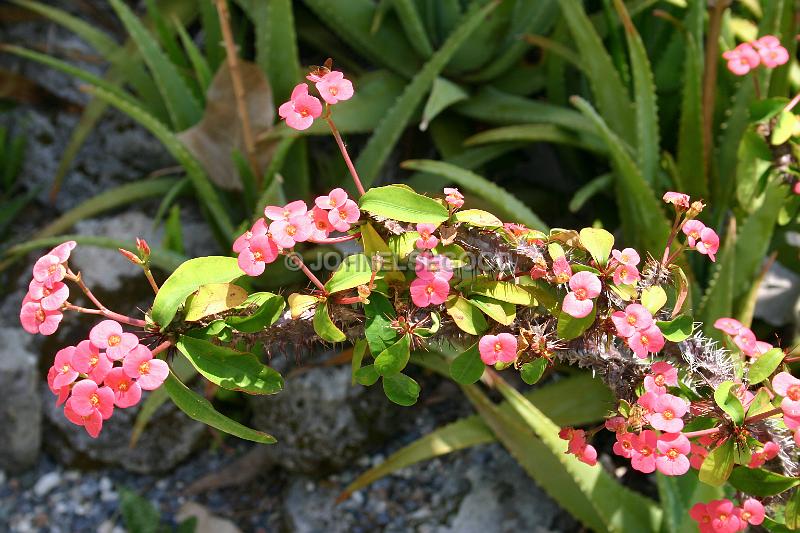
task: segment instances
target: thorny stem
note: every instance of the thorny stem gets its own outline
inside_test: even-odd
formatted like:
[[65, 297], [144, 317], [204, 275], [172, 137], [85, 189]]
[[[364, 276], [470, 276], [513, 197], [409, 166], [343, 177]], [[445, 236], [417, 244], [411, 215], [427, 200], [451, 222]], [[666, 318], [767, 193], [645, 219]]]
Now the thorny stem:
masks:
[[247, 160], [256, 179], [256, 187], [260, 188], [262, 178], [255, 155], [255, 144], [245, 99], [245, 93], [240, 70], [236, 47], [230, 25], [230, 16], [226, 0], [215, 0], [226, 52], [226, 57], [229, 69], [236, 104], [237, 112], [240, 122]]
[[[146, 322], [142, 320], [132, 318], [112, 311], [107, 308], [99, 301], [85, 284], [82, 279], [80, 272], [76, 274], [68, 269], [68, 278], [75, 282], [89, 299], [98, 309], [100, 313], [108, 318], [122, 322], [135, 327], [146, 327]], [[81, 311], [86, 308], [75, 308], [81, 312], [88, 312], [91, 314], [99, 314], [90, 312], [95, 310]]]
[[[762, 413], [745, 418], [744, 423], [754, 423], [771, 417], [781, 413], [782, 409], [779, 407]], [[687, 438], [691, 438], [714, 434], [721, 430], [721, 426], [717, 426], [709, 429], [683, 433]]]
[[322, 291], [327, 294], [327, 292], [324, 286], [321, 282], [308, 268], [297, 253], [290, 253], [289, 257], [314, 284]]
[[361, 196], [366, 192], [361, 182], [357, 172], [351, 160], [345, 145], [330, 115], [330, 111], [328, 111], [324, 117], [330, 128], [344, 159], [349, 171]]

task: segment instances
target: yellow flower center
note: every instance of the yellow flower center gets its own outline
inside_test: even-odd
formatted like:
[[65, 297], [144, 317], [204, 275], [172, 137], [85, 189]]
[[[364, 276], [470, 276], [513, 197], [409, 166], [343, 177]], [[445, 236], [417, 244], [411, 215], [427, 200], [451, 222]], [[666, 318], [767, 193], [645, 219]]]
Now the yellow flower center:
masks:
[[665, 409], [662, 414], [663, 418], [667, 420], [672, 420], [675, 416], [674, 412], [670, 409]]
[[89, 399], [90, 403], [94, 406], [96, 406], [100, 404], [100, 400], [97, 394], [95, 393], [96, 394], [92, 394]]
[[794, 384], [796, 385], [792, 385], [787, 388], [787, 395], [791, 400], [795, 401], [800, 400], [800, 385]]
[[259, 251], [255, 251], [254, 250], [253, 255], [255, 261], [261, 261], [263, 256], [261, 252]]
[[655, 376], [654, 381], [656, 385], [660, 386], [664, 386], [665, 384], [665, 379], [664, 375], [660, 374], [659, 374]]
[[123, 382], [119, 384], [118, 389], [123, 392], [127, 390], [128, 388], [128, 384], [125, 382]]
[[121, 341], [121, 337], [116, 334], [112, 334], [108, 339], [107, 343], [109, 347], [113, 347], [119, 345]]
[[64, 364], [61, 369], [61, 373], [64, 374], [70, 372], [71, 368], [69, 364]]
[[139, 367], [138, 371], [141, 375], [145, 375], [149, 373], [149, 362], [143, 362]]

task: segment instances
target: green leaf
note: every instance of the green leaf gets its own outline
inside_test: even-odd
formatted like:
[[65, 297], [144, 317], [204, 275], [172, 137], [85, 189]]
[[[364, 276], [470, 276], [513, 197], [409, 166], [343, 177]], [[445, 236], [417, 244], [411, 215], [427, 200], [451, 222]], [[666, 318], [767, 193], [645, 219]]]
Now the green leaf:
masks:
[[498, 228], [503, 226], [502, 221], [494, 215], [485, 211], [477, 209], [468, 209], [466, 210], [458, 210], [452, 217], [452, 221], [455, 222], [465, 223], [468, 225], [480, 227], [491, 227]]
[[402, 406], [410, 406], [415, 404], [418, 398], [420, 391], [420, 387], [417, 382], [410, 377], [401, 373], [388, 376], [384, 376], [382, 380], [384, 392], [389, 400]]
[[419, 128], [423, 131], [426, 131], [431, 121], [445, 109], [457, 102], [465, 99], [469, 96], [466, 91], [458, 85], [442, 77], [437, 77], [434, 82], [429, 96], [422, 113], [422, 117]]
[[575, 192], [569, 204], [569, 208], [570, 212], [575, 213], [579, 211], [589, 200], [599, 193], [609, 188], [613, 182], [613, 174], [603, 174], [593, 179], [584, 185]]
[[735, 444], [733, 439], [729, 439], [711, 451], [705, 459], [699, 473], [700, 480], [704, 483], [713, 486], [722, 486], [727, 480], [731, 474], [734, 464], [734, 458]]
[[384, 377], [396, 375], [406, 367], [410, 356], [410, 335], [405, 334], [395, 343], [385, 349], [376, 356], [374, 366], [378, 373]]
[[284, 380], [277, 371], [261, 363], [255, 355], [245, 352], [241, 352], [200, 339], [182, 335], [176, 345], [178, 349], [206, 379], [226, 389], [259, 395], [276, 394], [283, 389]]
[[731, 389], [735, 384], [731, 381], [726, 381], [716, 387], [714, 391], [714, 399], [717, 405], [730, 416], [734, 424], [741, 425], [744, 420], [744, 409], [739, 399]]
[[615, 182], [621, 219], [626, 238], [635, 248], [644, 249], [653, 254], [663, 253], [663, 248], [670, 231], [670, 225], [663, 213], [662, 206], [649, 185], [644, 179], [635, 163], [625, 148], [622, 139], [616, 135], [588, 102], [578, 97], [572, 97], [571, 102], [589, 119], [608, 146], [615, 175]]
[[738, 490], [753, 496], [760, 497], [767, 497], [779, 494], [796, 486], [800, 485], [800, 479], [793, 477], [789, 477], [761, 468], [755, 469], [742, 466], [734, 468], [728, 480], [730, 484]]
[[285, 302], [281, 296], [267, 292], [258, 292], [250, 295], [238, 308], [245, 310], [255, 307], [249, 315], [243, 316], [233, 316], [225, 318], [225, 323], [238, 331], [245, 333], [256, 333], [275, 323], [281, 316], [285, 307]]
[[641, 294], [641, 303], [651, 314], [655, 315], [667, 302], [667, 296], [665, 290], [661, 287], [656, 285], [656, 286], [649, 287], [643, 290]]
[[782, 110], [778, 116], [773, 130], [771, 136], [770, 141], [772, 145], [781, 145], [788, 141], [792, 136], [795, 129], [795, 125], [797, 121], [797, 117], [790, 111]]
[[333, 275], [325, 284], [325, 288], [328, 293], [332, 294], [354, 288], [360, 285], [368, 284], [372, 277], [371, 260], [366, 256], [362, 254], [354, 254], [346, 257], [336, 270]]
[[477, 382], [483, 374], [486, 365], [481, 359], [477, 342], [454, 359], [450, 365], [449, 374], [457, 383], [468, 385]]
[[537, 143], [544, 142], [568, 145], [598, 153], [603, 153], [607, 151], [604, 145], [599, 141], [595, 135], [588, 135], [572, 132], [551, 124], [521, 124], [490, 129], [473, 135], [464, 141], [464, 146], [474, 146], [491, 143], [508, 142], [516, 142]]
[[800, 490], [796, 489], [786, 504], [784, 514], [785, 522], [785, 526], [791, 530], [795, 530], [800, 529]]
[[318, 336], [322, 339], [329, 342], [342, 342], [346, 340], [346, 336], [333, 322], [329, 314], [327, 301], [321, 302], [317, 305], [313, 320], [313, 327]]
[[533, 229], [548, 231], [547, 225], [532, 211], [514, 196], [502, 188], [482, 177], [472, 172], [442, 161], [426, 160], [408, 160], [401, 163], [402, 168], [430, 173], [442, 176], [462, 187], [473, 194], [482, 198], [494, 207], [509, 220], [519, 222]]
[[201, 90], [204, 95], [206, 90], [209, 86], [213, 77], [208, 63], [202, 53], [189, 35], [181, 21], [176, 18], [174, 21], [174, 25], [180, 39], [182, 45], [185, 50], [190, 61]]
[[153, 35], [149, 33], [135, 14], [120, 0], [110, 0], [112, 6], [128, 32], [137, 45], [144, 60], [151, 72], [176, 130], [182, 130], [190, 127], [199, 121], [202, 117], [202, 108], [186, 85], [178, 70], [164, 54]]
[[242, 439], [265, 444], [273, 444], [277, 441], [273, 436], [247, 427], [229, 418], [215, 410], [210, 402], [187, 387], [171, 373], [163, 385], [165, 389], [176, 406], [191, 418], [214, 428]]
[[248, 297], [247, 292], [242, 288], [236, 285], [229, 283], [212, 283], [202, 285], [186, 299], [184, 306], [185, 312], [184, 320], [189, 321], [197, 321], [205, 317], [220, 313], [237, 306], [243, 303]]
[[659, 328], [666, 339], [672, 342], [680, 342], [690, 337], [693, 332], [694, 326], [692, 317], [688, 315], [680, 315], [671, 321], [657, 321], [656, 324]]
[[366, 365], [358, 369], [354, 374], [356, 382], [362, 385], [366, 386], [370, 386], [377, 382], [381, 377], [374, 365], [370, 364], [371, 365]]
[[785, 354], [783, 350], [779, 348], [772, 348], [753, 361], [749, 368], [748, 375], [748, 380], [751, 385], [760, 383], [768, 379], [775, 371], [785, 358]]
[[467, 301], [482, 311], [488, 316], [499, 323], [505, 325], [510, 325], [514, 320], [516, 316], [516, 305], [505, 302], [501, 302], [486, 296], [476, 294], [470, 297]]
[[464, 293], [469, 296], [478, 295], [489, 297], [502, 302], [527, 306], [533, 305], [535, 301], [534, 295], [522, 286], [511, 282], [480, 279], [468, 284], [464, 289]]
[[154, 322], [159, 325], [162, 332], [171, 323], [178, 309], [184, 302], [188, 296], [197, 290], [200, 286], [212, 283], [227, 283], [244, 275], [235, 258], [219, 256], [209, 256], [192, 259], [179, 266], [162, 285], [154, 300], [151, 315]]
[[468, 301], [461, 296], [457, 296], [446, 300], [446, 306], [447, 312], [455, 322], [458, 328], [471, 335], [480, 335], [489, 327], [482, 313]]
[[770, 168], [772, 164], [772, 152], [767, 142], [754, 126], [746, 130], [742, 136], [737, 152], [736, 181], [736, 196], [739, 203], [749, 211], [753, 204], [760, 180]]
[[690, 32], [682, 33], [686, 39], [686, 46], [682, 101], [678, 137], [677, 160], [679, 173], [686, 188], [684, 192], [694, 197], [708, 198], [708, 185], [707, 181], [703, 125], [703, 107], [702, 88], [703, 66], [702, 55], [698, 48], [698, 42]]
[[[356, 165], [365, 188], [370, 186], [377, 177], [380, 170], [415, 111], [439, 74], [457, 51], [497, 5], [493, 2], [481, 6], [478, 2], [463, 16], [459, 25], [448, 37], [439, 50], [437, 50], [413, 78], [391, 108], [387, 110], [384, 118], [376, 129], [357, 159]], [[396, 57], [397, 50], [393, 50], [388, 57]], [[345, 21], [345, 25], [352, 26], [352, 21]]]
[[544, 358], [539, 358], [533, 361], [522, 365], [520, 374], [524, 382], [529, 385], [535, 385], [541, 378], [548, 365], [548, 361]]
[[581, 244], [591, 255], [600, 267], [606, 266], [614, 244], [614, 236], [606, 230], [598, 228], [584, 228], [580, 230], [580, 240]]
[[353, 355], [351, 361], [351, 368], [352, 384], [357, 383], [356, 376], [357, 372], [361, 369], [362, 362], [367, 350], [368, 346], [366, 339], [358, 339], [353, 346]]
[[419, 194], [408, 188], [396, 185], [370, 188], [360, 199], [359, 204], [360, 208], [370, 214], [405, 222], [420, 223], [431, 223], [438, 224], [447, 220], [448, 216], [447, 209], [438, 201]]
[[125, 526], [128, 531], [135, 531], [141, 533], [157, 533], [159, 529], [161, 518], [160, 512], [150, 501], [127, 489], [123, 488], [120, 492], [120, 498], [119, 507], [123, 520]]
[[597, 309], [595, 304], [590, 314], [582, 318], [575, 318], [561, 310], [558, 315], [557, 330], [558, 337], [564, 340], [571, 340], [576, 338], [583, 334], [594, 322], [596, 317]]
[[366, 318], [365, 325], [365, 336], [372, 354], [375, 355], [379, 354], [395, 343], [398, 339], [399, 333], [391, 327], [392, 320], [396, 317], [396, 313], [393, 307], [387, 298], [380, 294], [372, 294], [370, 297], [370, 303], [364, 306], [364, 310]]

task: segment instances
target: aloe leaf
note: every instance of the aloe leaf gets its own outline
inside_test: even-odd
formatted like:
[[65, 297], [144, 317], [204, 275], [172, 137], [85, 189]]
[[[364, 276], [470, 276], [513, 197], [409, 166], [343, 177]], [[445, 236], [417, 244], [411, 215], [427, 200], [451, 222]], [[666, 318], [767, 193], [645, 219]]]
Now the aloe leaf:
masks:
[[445, 109], [457, 102], [465, 99], [469, 96], [466, 91], [458, 85], [442, 77], [437, 77], [434, 82], [429, 96], [422, 113], [422, 117], [419, 128], [423, 131], [427, 129], [431, 121]]
[[182, 22], [176, 18], [174, 22], [175, 27], [183, 47], [191, 63], [201, 91], [204, 95], [211, 82], [212, 78], [211, 68], [202, 53], [187, 32]]
[[696, 197], [703, 198], [708, 197], [708, 187], [705, 169], [705, 150], [703, 138], [702, 85], [703, 65], [697, 42], [690, 33], [685, 33], [686, 46], [682, 101], [678, 137], [677, 162], [680, 175], [687, 188], [684, 192]]
[[136, 43], [145, 62], [153, 74], [155, 81], [171, 119], [173, 126], [178, 130], [186, 129], [199, 121], [202, 116], [202, 109], [191, 91], [186, 85], [178, 70], [164, 54], [151, 33], [147, 30], [136, 15], [120, 0], [109, 0], [112, 6], [128, 32]]
[[413, 0], [393, 0], [393, 6], [402, 26], [411, 45], [417, 53], [426, 59], [432, 55], [433, 49], [416, 6]]
[[[489, 145], [468, 148], [450, 157], [445, 157], [444, 162], [448, 163], [466, 170], [473, 170], [485, 164], [522, 146], [522, 143], [498, 143]], [[408, 178], [407, 183], [417, 191], [438, 191], [448, 183], [446, 177], [428, 172], [416, 172]]]
[[624, 86], [612, 61], [600, 37], [585, 12], [581, 0], [562, 0], [559, 4], [580, 56], [584, 59], [587, 77], [592, 87], [592, 91], [605, 120], [615, 134], [633, 146], [636, 145], [636, 132], [633, 108], [627, 90]]
[[591, 180], [576, 191], [569, 203], [569, 210], [574, 213], [580, 210], [586, 202], [599, 193], [609, 188], [614, 183], [614, 178], [612, 174], [604, 174]]
[[624, 27], [630, 56], [631, 69], [633, 74], [633, 85], [636, 115], [636, 131], [638, 139], [637, 150], [637, 163], [645, 180], [651, 184], [655, 183], [660, 161], [659, 132], [657, 98], [652, 69], [645, 46], [638, 31], [634, 25], [624, 4], [621, 0], [614, 0], [614, 4]]
[[608, 530], [615, 531], [658, 531], [663, 513], [655, 502], [623, 486], [602, 468], [589, 466], [579, 461], [573, 456], [564, 453], [565, 443], [558, 435], [559, 427], [521, 394], [498, 377], [492, 378], [499, 392], [509, 403], [516, 413], [541, 440], [552, 455], [556, 456], [572, 477], [602, 519]]
[[608, 146], [615, 173], [615, 182], [623, 227], [627, 240], [640, 249], [644, 249], [653, 254], [661, 253], [670, 231], [670, 224], [664, 216], [661, 205], [649, 185], [642, 176], [633, 160], [622, 145], [622, 141], [615, 135], [588, 102], [578, 97], [573, 97], [571, 101], [594, 125]]
[[510, 193], [488, 180], [472, 172], [444, 162], [429, 160], [408, 160], [401, 164], [402, 168], [436, 174], [444, 177], [476, 195], [480, 196], [493, 205], [497, 211], [509, 220], [514, 220], [535, 229], [547, 231], [548, 227], [537, 215]]
[[472, 136], [465, 140], [465, 146], [470, 146], [498, 142], [547, 142], [574, 146], [591, 152], [603, 153], [607, 151], [605, 145], [594, 135], [577, 135], [551, 124], [520, 124], [522, 125], [507, 126], [483, 131]]
[[463, 18], [457, 29], [453, 31], [440, 49], [436, 51], [407, 86], [392, 108], [387, 111], [385, 117], [375, 130], [355, 163], [365, 187], [369, 187], [377, 177], [380, 169], [414, 113], [436, 78], [452, 56], [486, 17], [498, 4], [490, 3], [482, 7], [470, 10]]

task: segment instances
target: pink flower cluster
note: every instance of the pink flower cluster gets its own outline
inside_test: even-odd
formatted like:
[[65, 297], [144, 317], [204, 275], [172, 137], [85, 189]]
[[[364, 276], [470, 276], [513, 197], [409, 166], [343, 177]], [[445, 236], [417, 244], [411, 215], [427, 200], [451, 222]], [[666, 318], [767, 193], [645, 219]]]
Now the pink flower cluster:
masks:
[[748, 328], [742, 325], [738, 320], [728, 317], [717, 319], [714, 324], [714, 327], [731, 336], [734, 343], [746, 356], [756, 358], [773, 348], [771, 344], [762, 341], [758, 341], [753, 332]]
[[417, 256], [415, 269], [417, 277], [411, 283], [409, 288], [412, 301], [417, 307], [426, 307], [430, 305], [439, 305], [445, 302], [450, 292], [450, 280], [453, 276], [453, 267], [449, 259], [444, 255], [433, 255], [429, 252], [425, 252]]
[[69, 288], [63, 281], [67, 273], [67, 264], [71, 251], [76, 247], [76, 241], [67, 241], [57, 246], [36, 261], [33, 268], [33, 278], [30, 282], [28, 291], [23, 300], [20, 312], [20, 320], [24, 329], [31, 334], [51, 335], [56, 331], [63, 317], [62, 307], [69, 297]]
[[565, 297], [562, 306], [562, 310], [569, 315], [576, 318], [582, 318], [587, 316], [591, 313], [594, 306], [593, 299], [599, 295], [602, 289], [602, 283], [597, 275], [588, 271], [579, 271], [571, 276], [568, 281], [570, 290]]
[[613, 261], [616, 266], [613, 275], [613, 280], [616, 285], [629, 285], [637, 283], [641, 277], [637, 267], [640, 262], [640, 257], [637, 251], [631, 248], [626, 248], [621, 251], [617, 250], [612, 250], [612, 255]]
[[[297, 130], [304, 130], [310, 127], [315, 119], [322, 115], [322, 105], [318, 98], [308, 93], [308, 87], [306, 83], [300, 83], [294, 88], [289, 101], [282, 104], [278, 111], [281, 118], [285, 119], [288, 126]], [[316, 89], [327, 104], [332, 105], [352, 97], [354, 93], [352, 82], [344, 78], [343, 73], [338, 71], [329, 71], [321, 75], [314, 73], [308, 75], [307, 79], [315, 84]]]
[[682, 227], [683, 232], [687, 237], [688, 246], [707, 256], [715, 263], [715, 255], [719, 249], [720, 241], [718, 236], [714, 230], [705, 226], [703, 223], [695, 219], [685, 221]]
[[652, 314], [642, 304], [628, 304], [624, 311], [616, 311], [611, 315], [611, 319], [615, 326], [619, 336], [625, 339], [630, 349], [639, 357], [643, 359], [647, 357], [648, 353], [657, 353], [664, 347], [665, 340], [661, 331], [655, 323]]
[[568, 441], [567, 449], [566, 453], [575, 455], [580, 461], [592, 466], [596, 465], [597, 461], [597, 451], [593, 446], [587, 443], [584, 430], [568, 428], [562, 428], [559, 434], [560, 438]]
[[136, 405], [141, 399], [142, 390], [153, 390], [161, 386], [169, 372], [166, 362], [154, 358], [150, 349], [140, 343], [136, 334], [124, 332], [120, 323], [112, 320], [104, 320], [91, 328], [89, 339], [58, 351], [47, 377], [50, 390], [58, 397], [57, 405], [65, 404], [64, 414], [68, 420], [84, 428], [94, 439], [99, 435], [104, 421], [111, 417], [115, 407], [124, 408]]
[[464, 197], [457, 188], [444, 188], [445, 201], [452, 209], [457, 209], [463, 206], [464, 202]]
[[783, 412], [785, 425], [794, 432], [794, 439], [796, 444], [800, 447], [800, 379], [796, 378], [787, 372], [780, 372], [772, 379], [772, 387], [775, 393], [783, 397], [780, 406]]
[[765, 516], [765, 510], [763, 504], [756, 499], [748, 498], [743, 501], [741, 507], [736, 507], [732, 501], [728, 499], [714, 500], [706, 504], [698, 503], [693, 506], [689, 513], [691, 518], [697, 522], [700, 533], [732, 533], [745, 530], [749, 524], [754, 525], [759, 525], [763, 523]]
[[789, 60], [789, 53], [780, 43], [779, 39], [772, 35], [766, 35], [754, 41], [742, 43], [732, 50], [728, 50], [721, 55], [727, 60], [727, 67], [729, 71], [738, 76], [743, 76], [761, 64], [768, 68], [774, 68], [784, 64]]
[[233, 245], [233, 251], [238, 253], [238, 263], [241, 269], [250, 276], [257, 276], [263, 273], [267, 264], [274, 262], [283, 250], [292, 248], [299, 242], [321, 242], [333, 231], [347, 232], [360, 217], [360, 211], [355, 201], [351, 200], [343, 189], [337, 187], [327, 195], [317, 197], [313, 208], [309, 210], [307, 204], [300, 200], [291, 202], [283, 206], [267, 206], [264, 211], [265, 217], [272, 222], [267, 223], [264, 219], [258, 219], [249, 230], [237, 238]]
[[486, 365], [494, 365], [497, 363], [511, 363], [515, 361], [517, 357], [518, 342], [516, 337], [509, 333], [504, 332], [497, 335], [486, 335], [482, 336], [479, 342], [479, 351], [481, 359]]

